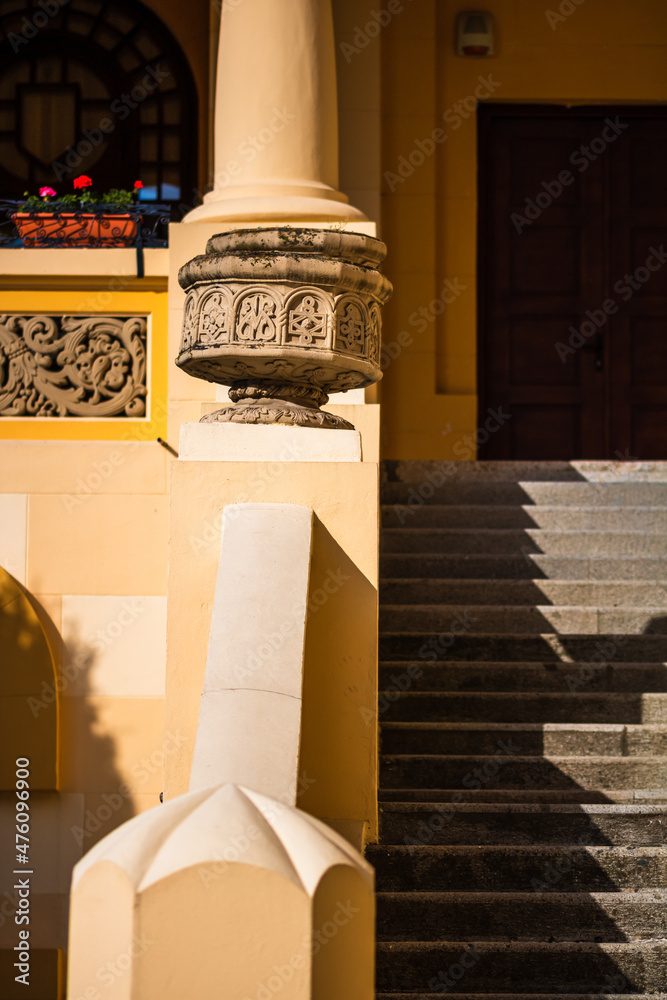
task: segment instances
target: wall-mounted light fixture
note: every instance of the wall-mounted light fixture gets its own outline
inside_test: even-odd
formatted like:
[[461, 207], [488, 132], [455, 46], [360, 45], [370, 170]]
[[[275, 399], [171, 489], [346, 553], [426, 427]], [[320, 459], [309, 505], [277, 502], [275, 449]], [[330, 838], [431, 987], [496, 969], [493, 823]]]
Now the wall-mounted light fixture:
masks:
[[494, 55], [494, 33], [493, 18], [490, 12], [483, 11], [464, 11], [457, 14], [456, 29], [456, 53], [460, 56], [486, 57]]

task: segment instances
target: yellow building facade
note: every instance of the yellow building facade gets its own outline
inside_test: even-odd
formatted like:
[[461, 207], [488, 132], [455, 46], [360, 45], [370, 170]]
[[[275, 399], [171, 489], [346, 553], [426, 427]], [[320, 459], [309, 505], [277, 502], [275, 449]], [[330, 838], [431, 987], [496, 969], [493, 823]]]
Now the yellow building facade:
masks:
[[[67, 920], [72, 866], [120, 824], [186, 792], [195, 738], [219, 555], [222, 510], [231, 503], [305, 504], [319, 518], [311, 585], [320, 588], [337, 558], [353, 582], [317, 617], [306, 644], [302, 771], [315, 779], [297, 804], [360, 848], [377, 839], [377, 735], [364, 712], [374, 713], [377, 692], [378, 470], [380, 460], [474, 460], [484, 416], [478, 409], [479, 199], [478, 119], [480, 105], [663, 106], [667, 100], [667, 10], [659, 0], [557, 0], [548, 8], [534, 0], [487, 0], [495, 32], [494, 55], [482, 58], [456, 55], [456, 17], [466, 6], [449, 0], [393, 0], [375, 8], [356, 0], [333, 0], [338, 121], [323, 117], [321, 133], [338, 133], [338, 177], [317, 181], [345, 194], [356, 214], [285, 211], [281, 223], [376, 233], [389, 247], [384, 270], [395, 290], [383, 313], [382, 382], [331, 402], [330, 409], [350, 418], [361, 434], [364, 461], [340, 464], [257, 460], [249, 483], [247, 463], [178, 462], [180, 427], [214, 408], [216, 388], [175, 368], [185, 302], [177, 271], [218, 232], [272, 224], [279, 216], [215, 214], [215, 200], [201, 219], [179, 221], [206, 193], [234, 186], [237, 161], [270, 185], [280, 164], [278, 131], [260, 136], [252, 76], [262, 74], [261, 49], [238, 54], [247, 74], [234, 95], [237, 120], [247, 123], [249, 145], [234, 157], [214, 149], [226, 125], [215, 90], [221, 3], [152, 0], [145, 5], [176, 41], [196, 87], [196, 144], [180, 154], [190, 159], [198, 184], [174, 198], [168, 246], [144, 249], [144, 277], [137, 277], [135, 249], [64, 249], [0, 248], [0, 323], [14, 316], [142, 317], [146, 322], [146, 414], [104, 417], [0, 415], [0, 564], [2, 575], [2, 837], [14, 839], [16, 760], [31, 759], [31, 982], [27, 989], [13, 975], [18, 893], [8, 861], [0, 879], [0, 997], [58, 1000], [66, 995]], [[86, 1000], [132, 996], [118, 971], [96, 979]], [[280, 34], [283, 72], [298, 75], [299, 52]], [[304, 110], [281, 104], [278, 85], [275, 112], [286, 129]], [[230, 24], [257, 0], [222, 0]], [[337, 985], [336, 970], [319, 970], [319, 998]], [[71, 22], [61, 28], [74, 34], [78, 0], [70, 0]], [[336, 671], [329, 685], [317, 671], [325, 664]], [[330, 640], [342, 621], [348, 630], [337, 645]], [[116, 6], [142, 12], [144, 5], [126, 0]], [[27, 34], [20, 55], [35, 43]]]

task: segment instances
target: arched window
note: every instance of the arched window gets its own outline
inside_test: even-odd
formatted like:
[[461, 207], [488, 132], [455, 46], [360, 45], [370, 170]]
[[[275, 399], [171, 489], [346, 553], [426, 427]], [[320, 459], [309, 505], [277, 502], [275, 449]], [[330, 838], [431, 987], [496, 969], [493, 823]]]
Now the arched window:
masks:
[[20, 198], [28, 187], [33, 194], [40, 185], [53, 186], [60, 194], [72, 191], [72, 180], [80, 174], [92, 176], [96, 191], [131, 187], [137, 178], [145, 185], [142, 197], [164, 201], [179, 200], [197, 187], [197, 94], [189, 64], [177, 41], [154, 13], [137, 0], [0, 0], [0, 197]]

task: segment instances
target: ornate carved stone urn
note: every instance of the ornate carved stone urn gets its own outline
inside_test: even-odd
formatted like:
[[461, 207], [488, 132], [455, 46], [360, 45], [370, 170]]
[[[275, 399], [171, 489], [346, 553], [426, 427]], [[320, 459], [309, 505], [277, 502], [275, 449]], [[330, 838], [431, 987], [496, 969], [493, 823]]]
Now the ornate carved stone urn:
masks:
[[321, 229], [277, 228], [238, 230], [214, 237], [207, 244], [207, 253], [188, 262], [179, 272], [179, 282], [187, 293], [178, 366], [195, 377], [228, 386], [233, 404], [201, 418], [205, 421], [293, 424], [351, 430], [352, 424], [319, 408], [327, 402], [329, 393], [370, 385], [380, 379], [380, 306], [391, 296], [391, 284], [377, 269], [387, 251], [382, 241], [360, 234]]

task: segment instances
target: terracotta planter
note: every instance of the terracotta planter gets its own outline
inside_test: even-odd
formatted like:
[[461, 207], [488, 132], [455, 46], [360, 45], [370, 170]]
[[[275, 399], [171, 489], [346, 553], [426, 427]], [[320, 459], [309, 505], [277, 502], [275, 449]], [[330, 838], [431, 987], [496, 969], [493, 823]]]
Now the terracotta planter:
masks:
[[131, 246], [136, 240], [138, 218], [128, 213], [97, 214], [84, 212], [38, 213], [19, 212], [12, 215], [20, 237], [26, 247], [49, 247], [57, 243], [63, 246], [78, 247], [99, 244], [109, 247], [122, 247]]

